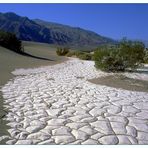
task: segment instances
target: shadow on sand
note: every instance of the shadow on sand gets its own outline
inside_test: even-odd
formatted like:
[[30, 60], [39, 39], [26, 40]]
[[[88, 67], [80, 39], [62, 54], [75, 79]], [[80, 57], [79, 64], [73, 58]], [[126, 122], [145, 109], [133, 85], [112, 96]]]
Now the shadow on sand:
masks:
[[147, 67], [143, 66], [145, 67], [139, 68], [138, 69], [133, 71], [134, 73], [143, 74], [148, 74], [148, 67]]
[[25, 52], [21, 52], [20, 54], [24, 56], [25, 56], [38, 59], [42, 60], [53, 61], [54, 61], [54, 60], [46, 58], [33, 55]]

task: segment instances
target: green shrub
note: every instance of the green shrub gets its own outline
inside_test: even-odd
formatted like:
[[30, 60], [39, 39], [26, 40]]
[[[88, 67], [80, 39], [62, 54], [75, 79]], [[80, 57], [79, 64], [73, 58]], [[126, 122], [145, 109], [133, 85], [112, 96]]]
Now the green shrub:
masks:
[[76, 58], [77, 56], [78, 58], [85, 52], [79, 51], [75, 51]]
[[98, 68], [105, 71], [113, 71], [111, 72], [120, 71], [124, 71], [127, 69], [133, 70], [134, 69], [138, 67], [144, 60], [145, 53], [144, 48], [144, 44], [140, 42], [135, 42], [124, 40], [122, 41], [121, 41], [119, 45], [111, 48], [106, 46], [98, 48], [95, 52], [94, 55], [95, 64], [96, 68]]
[[15, 36], [16, 35], [8, 32], [0, 31], [0, 46], [2, 46], [9, 49], [19, 53], [22, 53], [23, 52], [22, 49], [21, 41]]
[[144, 62], [145, 52], [145, 47], [143, 43], [142, 42], [134, 41], [129, 41], [125, 39], [123, 39], [120, 43], [120, 55], [122, 58], [124, 62], [126, 68], [130, 68], [131, 70], [136, 68]]
[[118, 49], [97, 49], [99, 50], [95, 51], [94, 56], [95, 64], [96, 68], [98, 68], [105, 71], [124, 71], [124, 66], [123, 62], [118, 53]]
[[69, 50], [69, 48], [63, 47], [58, 47], [56, 51], [57, 55], [62, 56], [66, 56], [64, 55], [68, 54]]
[[71, 57], [76, 55], [77, 54], [73, 51], [69, 51], [66, 55], [66, 56]]
[[75, 56], [80, 59], [85, 60], [92, 60], [93, 58], [93, 54], [87, 53], [89, 52], [75, 51], [70, 51], [65, 55], [69, 57]]
[[76, 51], [75, 54], [77, 58], [84, 60], [92, 60], [93, 55], [92, 54], [80, 51]]
[[92, 55], [87, 53], [82, 53], [84, 54], [81, 54], [77, 57], [83, 60], [91, 60], [92, 59]]
[[148, 50], [147, 48], [145, 52], [144, 63], [148, 64]]

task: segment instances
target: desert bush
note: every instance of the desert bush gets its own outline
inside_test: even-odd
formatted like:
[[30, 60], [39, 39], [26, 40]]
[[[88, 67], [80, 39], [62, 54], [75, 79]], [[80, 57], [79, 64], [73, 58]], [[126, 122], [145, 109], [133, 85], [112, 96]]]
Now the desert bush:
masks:
[[79, 51], [75, 51], [75, 52], [76, 57], [80, 58], [78, 57], [84, 53], [85, 52]]
[[98, 68], [105, 71], [124, 71], [124, 66], [123, 62], [118, 53], [118, 49], [97, 49], [99, 50], [95, 51], [94, 56], [95, 64], [96, 68]]
[[75, 54], [77, 58], [84, 60], [92, 60], [93, 55], [92, 54], [80, 51], [76, 51]]
[[56, 51], [57, 55], [62, 56], [66, 56], [64, 55], [68, 54], [69, 50], [69, 48], [65, 47], [58, 47]]
[[124, 64], [126, 68], [130, 68], [131, 70], [136, 68], [144, 62], [145, 52], [145, 46], [142, 42], [136, 41], [129, 41], [125, 39], [123, 39], [120, 43], [120, 55], [123, 60]]
[[147, 48], [145, 52], [144, 63], [148, 64], [148, 50]]
[[93, 58], [93, 54], [87, 52], [79, 51], [70, 51], [65, 55], [69, 57], [70, 57], [74, 56], [80, 59], [85, 60], [92, 60]]
[[84, 54], [80, 54], [78, 57], [79, 59], [86, 60], [91, 60], [92, 59], [92, 55], [87, 53], [82, 53]]
[[2, 46], [9, 49], [19, 53], [23, 52], [22, 51], [22, 46], [21, 41], [15, 36], [16, 35], [8, 32], [0, 31], [0, 46]]
[[114, 72], [119, 71], [124, 71], [127, 69], [133, 70], [134, 69], [138, 67], [144, 61], [145, 53], [144, 48], [145, 48], [143, 43], [139, 42], [136, 42], [125, 40], [126, 39], [122, 40], [118, 46], [113, 46], [115, 47], [110, 48], [106, 46], [98, 48], [95, 52], [94, 55], [95, 64], [96, 68], [98, 68], [105, 71], [110, 71]]
[[71, 57], [76, 55], [75, 51], [69, 51], [66, 55], [66, 56]]

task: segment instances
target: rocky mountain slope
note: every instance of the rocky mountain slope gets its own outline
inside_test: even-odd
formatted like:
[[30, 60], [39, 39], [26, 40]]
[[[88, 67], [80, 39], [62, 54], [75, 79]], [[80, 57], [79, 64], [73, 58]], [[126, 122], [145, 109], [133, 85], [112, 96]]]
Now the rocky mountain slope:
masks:
[[3, 30], [10, 32], [15, 33], [19, 39], [27, 41], [43, 42], [45, 43], [61, 45], [77, 48], [78, 47], [82, 48], [87, 47], [93, 48], [103, 44], [113, 44], [117, 42], [109, 38], [101, 36], [94, 32], [86, 30], [76, 27], [72, 27], [65, 25], [49, 22], [44, 21], [38, 19], [32, 20], [27, 17], [22, 17], [14, 13], [8, 13], [0, 13], [0, 29]]

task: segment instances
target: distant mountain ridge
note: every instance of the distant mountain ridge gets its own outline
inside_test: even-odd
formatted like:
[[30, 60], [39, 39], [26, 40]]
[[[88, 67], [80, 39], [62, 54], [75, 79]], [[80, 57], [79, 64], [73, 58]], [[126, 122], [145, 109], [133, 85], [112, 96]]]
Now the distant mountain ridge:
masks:
[[98, 45], [107, 44], [112, 44], [116, 43], [116, 41], [112, 39], [98, 35], [97, 33], [90, 31], [77, 27], [73, 27], [56, 23], [48, 22], [38, 19], [36, 19], [32, 20], [27, 17], [22, 17], [14, 13], [10, 12], [8, 13], [0, 13], [0, 29], [6, 31], [10, 32], [15, 33], [18, 38], [22, 40], [29, 41], [41, 42], [46, 43], [60, 45], [72, 47], [76, 48], [79, 47], [85, 48], [86, 47], [94, 48], [100, 46]]

